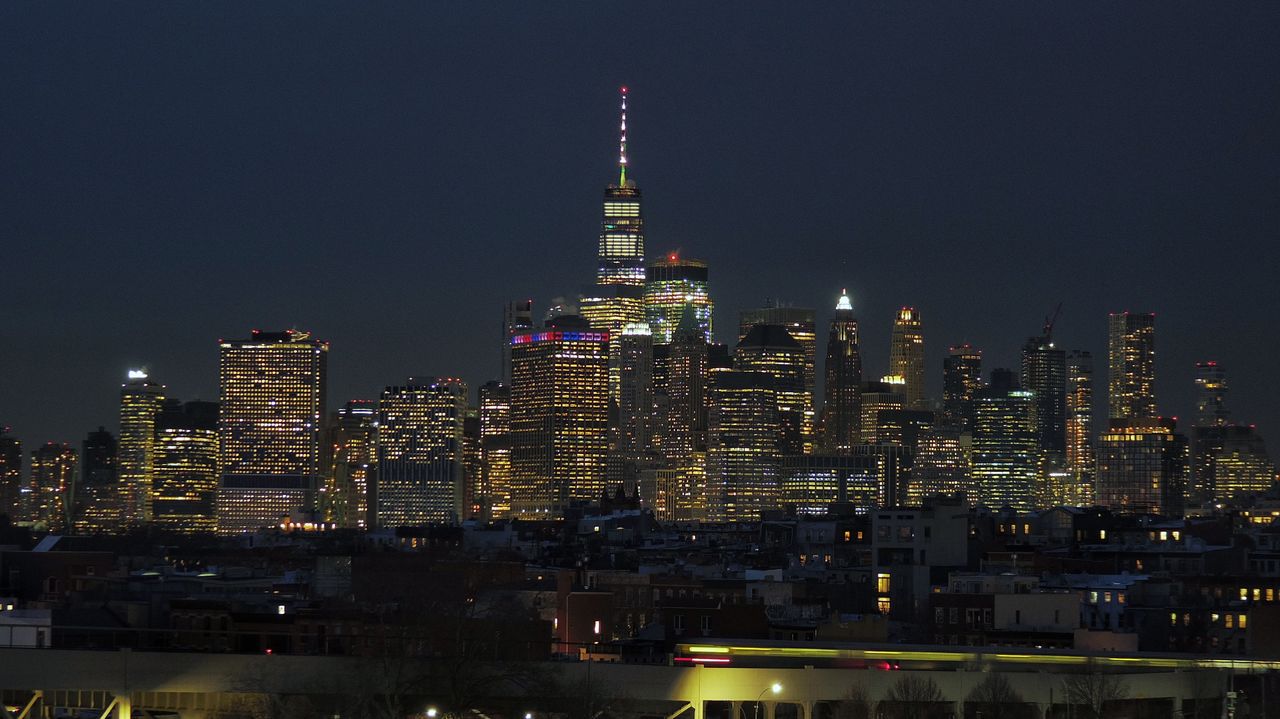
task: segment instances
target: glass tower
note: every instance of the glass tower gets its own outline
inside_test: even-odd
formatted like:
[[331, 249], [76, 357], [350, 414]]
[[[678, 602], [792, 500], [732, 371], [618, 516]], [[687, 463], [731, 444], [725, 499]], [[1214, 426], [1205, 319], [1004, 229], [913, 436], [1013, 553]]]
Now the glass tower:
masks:
[[982, 360], [982, 352], [967, 343], [950, 347], [948, 356], [943, 359], [943, 414], [946, 424], [971, 433], [973, 425], [973, 398], [983, 385], [981, 368]]
[[1096, 500], [1099, 505], [1117, 512], [1161, 514], [1171, 516], [1181, 516], [1184, 506], [1184, 495], [1188, 471], [1188, 444], [1185, 437], [1177, 433], [1175, 420], [1163, 418], [1112, 419], [1108, 429], [1099, 436], [1097, 446]]
[[764, 308], [745, 310], [740, 313], [738, 341], [742, 341], [754, 326], [760, 324], [781, 326], [802, 348], [805, 359], [804, 374], [805, 390], [810, 396], [809, 405], [813, 404], [816, 375], [816, 330], [815, 311], [811, 308], [783, 306], [775, 302], [769, 301]]
[[1195, 382], [1197, 390], [1197, 405], [1196, 426], [1204, 427], [1211, 426], [1223, 426], [1229, 423], [1230, 414], [1226, 406], [1226, 398], [1228, 387], [1224, 368], [1215, 361], [1197, 362]]
[[653, 334], [655, 344], [670, 344], [687, 306], [691, 307], [696, 325], [703, 335], [705, 342], [711, 342], [713, 329], [712, 318], [714, 305], [709, 295], [708, 270], [707, 263], [700, 260], [683, 258], [674, 251], [663, 258], [649, 263], [644, 294], [645, 313]]
[[386, 387], [381, 396], [378, 407], [374, 508], [376, 527], [389, 527], [458, 522], [463, 513], [463, 424], [467, 406], [467, 388], [461, 380], [444, 378], [420, 382], [411, 378], [405, 386]]
[[1092, 424], [1093, 414], [1093, 361], [1090, 351], [1071, 351], [1067, 357], [1066, 364], [1067, 383], [1066, 406], [1067, 415], [1065, 424], [1067, 469], [1073, 478], [1076, 487], [1074, 501], [1064, 503], [1086, 505], [1092, 502], [1095, 467]]
[[30, 466], [31, 476], [30, 519], [38, 525], [44, 527], [51, 533], [63, 533], [69, 526], [70, 501], [78, 460], [76, 450], [68, 443], [48, 442], [31, 453]]
[[777, 402], [777, 420], [780, 431], [778, 448], [782, 454], [808, 454], [813, 452], [813, 412], [810, 394], [806, 391], [805, 380], [806, 359], [803, 348], [781, 325], [756, 324], [738, 344], [734, 359], [736, 369], [743, 372], [764, 372], [773, 378], [773, 392]]
[[375, 460], [374, 429], [377, 408], [375, 401], [363, 399], [348, 400], [335, 414], [328, 429], [329, 471], [326, 479], [324, 509], [326, 521], [339, 527], [350, 528], [367, 528], [369, 524], [369, 499], [373, 466]]
[[182, 404], [172, 403], [158, 417], [157, 426], [154, 475], [153, 522], [174, 532], [190, 534], [216, 532], [215, 498], [218, 486], [218, 403], [193, 401]]
[[1035, 393], [1037, 435], [1045, 466], [1060, 467], [1065, 462], [1066, 448], [1066, 356], [1064, 351], [1056, 347], [1047, 335], [1029, 338], [1023, 347], [1021, 362], [1021, 388]]
[[510, 479], [511, 475], [511, 440], [510, 431], [511, 409], [511, 386], [495, 381], [490, 381], [479, 387], [479, 405], [481, 460], [483, 476], [482, 485], [487, 495], [489, 517], [500, 518], [508, 516], [511, 511]]
[[1035, 417], [1035, 393], [1019, 388], [1010, 370], [994, 370], [989, 386], [976, 394], [974, 401], [975, 422], [972, 441], [971, 474], [980, 502], [992, 508], [1010, 507], [1019, 511], [1029, 511], [1035, 508], [1039, 474], [1040, 456]]
[[706, 510], [709, 521], [757, 521], [763, 511], [777, 506], [780, 495], [780, 455], [778, 443], [780, 428], [777, 418], [778, 401], [774, 391], [775, 380], [771, 374], [758, 371], [720, 371], [712, 376], [708, 390], [710, 399], [706, 480], [707, 484]]

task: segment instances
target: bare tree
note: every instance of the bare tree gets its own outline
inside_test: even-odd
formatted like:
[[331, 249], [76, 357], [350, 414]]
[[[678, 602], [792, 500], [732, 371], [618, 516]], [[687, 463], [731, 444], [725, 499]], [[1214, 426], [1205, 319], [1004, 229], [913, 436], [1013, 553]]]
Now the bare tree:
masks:
[[915, 676], [906, 676], [894, 683], [878, 706], [878, 714], [885, 719], [934, 719], [951, 716], [951, 708], [938, 686], [932, 679]]
[[964, 715], [972, 719], [1033, 719], [1035, 712], [1034, 706], [1030, 704], [1015, 690], [1004, 675], [992, 672], [970, 691], [964, 703]]
[[872, 719], [872, 702], [864, 687], [859, 685], [851, 689], [845, 697], [839, 701], [834, 703], [832, 710], [831, 719]]
[[1121, 677], [1100, 670], [1096, 663], [1090, 661], [1083, 672], [1067, 676], [1063, 681], [1064, 694], [1068, 703], [1081, 709], [1076, 715], [1080, 719], [1103, 719], [1106, 704], [1121, 700], [1128, 696], [1128, 689]]

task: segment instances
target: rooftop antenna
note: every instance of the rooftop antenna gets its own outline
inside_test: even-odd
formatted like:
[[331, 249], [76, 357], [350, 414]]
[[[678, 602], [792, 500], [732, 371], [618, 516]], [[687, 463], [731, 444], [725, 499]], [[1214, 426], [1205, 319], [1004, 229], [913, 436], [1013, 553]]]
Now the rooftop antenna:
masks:
[[619, 162], [620, 168], [620, 178], [619, 187], [626, 187], [627, 153], [627, 126], [626, 121], [627, 99], [628, 89], [624, 86], [620, 88], [621, 94], [621, 113], [620, 136]]

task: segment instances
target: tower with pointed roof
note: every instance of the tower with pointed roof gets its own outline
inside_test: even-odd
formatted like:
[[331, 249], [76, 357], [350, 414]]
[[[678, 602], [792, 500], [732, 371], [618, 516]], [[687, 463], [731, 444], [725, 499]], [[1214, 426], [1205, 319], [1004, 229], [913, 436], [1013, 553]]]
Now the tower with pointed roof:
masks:
[[830, 323], [826, 353], [824, 399], [821, 427], [823, 450], [828, 453], [847, 454], [859, 443], [862, 367], [859, 345], [858, 325], [847, 290], [843, 290]]

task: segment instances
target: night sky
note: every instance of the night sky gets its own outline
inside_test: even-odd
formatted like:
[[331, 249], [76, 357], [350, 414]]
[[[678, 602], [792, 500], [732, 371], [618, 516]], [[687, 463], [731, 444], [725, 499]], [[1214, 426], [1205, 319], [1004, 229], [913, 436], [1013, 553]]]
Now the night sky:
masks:
[[217, 339], [295, 326], [332, 341], [330, 406], [418, 374], [459, 375], [476, 385], [498, 373], [501, 304], [509, 298], [534, 297], [540, 313], [552, 296], [577, 292], [593, 278], [601, 192], [615, 176], [617, 88], [630, 87], [631, 171], [644, 192], [649, 254], [676, 250], [710, 261], [719, 340], [731, 339], [738, 310], [774, 298], [827, 310], [847, 285], [861, 323], [868, 376], [885, 373], [893, 311], [910, 303], [924, 313], [930, 392], [940, 394], [942, 357], [949, 345], [966, 340], [985, 350], [986, 368], [1016, 365], [1019, 347], [1060, 301], [1058, 343], [1095, 352], [1099, 401], [1105, 397], [1106, 313], [1120, 310], [1157, 311], [1157, 394], [1162, 413], [1191, 417], [1194, 361], [1215, 358], [1227, 367], [1236, 419], [1255, 423], [1280, 449], [1280, 292], [1274, 279], [1280, 264], [1280, 3], [1074, 2], [682, 3], [248, 2], [11, 2], [0, 4], [0, 232], [4, 318], [0, 325], [0, 421], [26, 442], [81, 439], [100, 424], [116, 430], [119, 385], [128, 367], [144, 365], [180, 399], [217, 398]]

